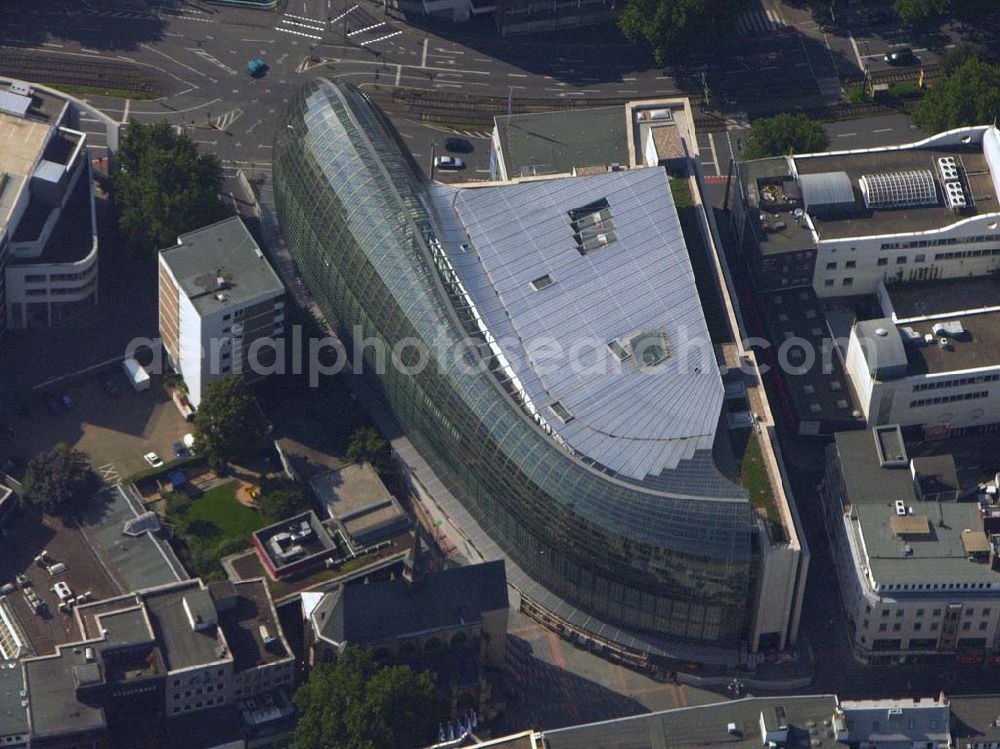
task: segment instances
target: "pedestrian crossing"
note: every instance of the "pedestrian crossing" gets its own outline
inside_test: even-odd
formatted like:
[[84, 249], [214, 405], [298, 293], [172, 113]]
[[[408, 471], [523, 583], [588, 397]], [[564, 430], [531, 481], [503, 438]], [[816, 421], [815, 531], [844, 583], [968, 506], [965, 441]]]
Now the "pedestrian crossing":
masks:
[[228, 130], [244, 113], [242, 109], [234, 109], [216, 118], [212, 123], [213, 127], [218, 130], [224, 132]]
[[783, 20], [771, 9], [759, 9], [741, 14], [738, 19], [738, 33], [744, 36], [751, 36], [769, 34], [786, 26]]
[[326, 22], [319, 20], [292, 14], [285, 13], [279, 20], [279, 25], [275, 27], [277, 31], [318, 41], [322, 39], [322, 35], [326, 28]]

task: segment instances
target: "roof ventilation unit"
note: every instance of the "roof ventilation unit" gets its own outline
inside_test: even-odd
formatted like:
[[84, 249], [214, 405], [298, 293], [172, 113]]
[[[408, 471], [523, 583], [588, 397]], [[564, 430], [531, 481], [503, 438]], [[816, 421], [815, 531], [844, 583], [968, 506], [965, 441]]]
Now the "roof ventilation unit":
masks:
[[945, 191], [947, 203], [949, 208], [954, 211], [959, 211], [967, 207], [968, 203], [963, 189], [961, 183], [957, 181], [945, 182]]
[[955, 181], [959, 180], [959, 170], [955, 157], [942, 157], [937, 160], [939, 173], [943, 182]]
[[894, 504], [895, 514], [898, 516], [904, 516], [907, 514], [906, 505], [903, 500], [896, 500]]

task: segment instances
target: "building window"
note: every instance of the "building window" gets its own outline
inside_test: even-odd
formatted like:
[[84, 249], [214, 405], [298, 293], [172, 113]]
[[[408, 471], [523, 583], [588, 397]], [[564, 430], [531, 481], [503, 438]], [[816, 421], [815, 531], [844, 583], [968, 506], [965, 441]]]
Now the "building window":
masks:
[[891, 612], [887, 609], [881, 611], [881, 617], [883, 618], [887, 618]]
[[971, 622], [965, 621], [967, 622], [963, 622], [962, 627], [962, 631], [967, 631], [971, 630]]
[[915, 622], [913, 626], [913, 630], [916, 631], [920, 631], [922, 628], [922, 623], [920, 622]]
[[180, 679], [175, 679], [173, 683], [174, 688], [175, 687], [179, 687], [180, 685]]
[[826, 269], [829, 270], [834, 270], [837, 268], [837, 264], [834, 260], [834, 262], [828, 262], [826, 265]]
[[982, 615], [985, 616], [989, 616], [991, 612], [991, 608], [984, 608], [982, 611]]
[[937, 622], [932, 622], [930, 626], [930, 630], [933, 631], [937, 631], [939, 626]]
[[896, 263], [897, 265], [906, 264], [907, 260], [906, 256], [898, 256], [896, 259]]
[[867, 629], [869, 625], [869, 621], [866, 617], [863, 622], [863, 628]]
[[824, 286], [827, 287], [831, 287], [835, 284], [833, 279], [826, 279], [824, 282]]
[[852, 260], [850, 260], [845, 262], [845, 268], [849, 268], [848, 269], [857, 267], [856, 266], [856, 261]]
[[941, 609], [934, 609], [932, 613], [932, 615], [936, 617], [941, 615]]
[[983, 621], [979, 623], [979, 629], [980, 631], [984, 631], [986, 630], [988, 626], [988, 622], [987, 621]]
[[853, 277], [847, 277], [842, 280], [842, 285], [845, 286], [852, 286], [853, 284]]
[[879, 632], [883, 632], [887, 631], [887, 624], [882, 622], [879, 626]]
[[895, 613], [896, 618], [901, 618], [903, 615], [904, 611], [901, 609], [897, 609]]
[[914, 259], [916, 263], [921, 263], [925, 262], [925, 255], [923, 254], [917, 254]]
[[887, 258], [881, 257], [883, 258], [878, 258], [877, 263], [878, 266], [883, 266], [887, 265]]
[[901, 625], [902, 626], [900, 622], [896, 622], [893, 626], [893, 631], [898, 633], [901, 629]]
[[925, 613], [924, 609], [921, 608], [916, 610], [916, 616], [918, 617], [922, 617]]
[[231, 319], [231, 314], [229, 313], [227, 313], [223, 315], [223, 321], [227, 321]]

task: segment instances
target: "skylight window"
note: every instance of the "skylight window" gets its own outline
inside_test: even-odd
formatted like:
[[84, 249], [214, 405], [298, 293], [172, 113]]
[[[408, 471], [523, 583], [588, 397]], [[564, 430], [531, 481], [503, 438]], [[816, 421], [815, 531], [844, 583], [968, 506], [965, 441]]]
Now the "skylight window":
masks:
[[564, 423], [567, 423], [573, 420], [573, 416], [566, 407], [562, 405], [558, 400], [549, 405], [549, 409]]
[[602, 198], [568, 212], [578, 252], [583, 256], [607, 246], [618, 239], [608, 201]]
[[536, 292], [554, 284], [554, 280], [548, 273], [531, 281], [531, 286]]

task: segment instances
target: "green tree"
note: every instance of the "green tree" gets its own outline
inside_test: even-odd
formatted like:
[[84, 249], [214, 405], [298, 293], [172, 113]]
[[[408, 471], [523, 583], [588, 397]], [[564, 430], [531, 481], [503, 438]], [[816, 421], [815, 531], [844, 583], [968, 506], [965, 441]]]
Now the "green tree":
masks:
[[63, 443], [58, 443], [53, 450], [37, 455], [28, 462], [23, 482], [23, 496], [27, 502], [46, 514], [72, 517], [80, 513], [100, 486], [100, 480], [92, 469], [86, 454]]
[[240, 375], [211, 381], [205, 389], [195, 420], [195, 451], [205, 456], [213, 470], [223, 472], [231, 461], [249, 457], [263, 445], [267, 427], [250, 390]]
[[285, 481], [275, 482], [270, 485], [263, 487], [258, 503], [261, 513], [267, 517], [277, 520], [286, 518], [309, 509], [310, 503], [308, 497], [299, 485], [287, 480]]
[[376, 430], [370, 427], [361, 427], [353, 433], [349, 441], [347, 451], [347, 457], [351, 462], [365, 460], [370, 461], [377, 471], [381, 473], [389, 469], [390, 461], [390, 450], [388, 442], [382, 438]]
[[936, 19], [949, 13], [952, 9], [952, 0], [895, 0], [894, 8], [904, 23], [913, 26], [921, 25], [932, 19]]
[[146, 126], [131, 120], [123, 134], [117, 154], [117, 165], [111, 177], [113, 202], [119, 213], [119, 227], [128, 240], [138, 246], [159, 248], [174, 244], [179, 234], [204, 226], [225, 217], [229, 212], [219, 197], [223, 178], [222, 164], [214, 154], [200, 153], [188, 134], [177, 134], [165, 120]]
[[742, 157], [748, 159], [752, 159], [800, 153], [808, 153], [822, 151], [829, 145], [829, 137], [822, 124], [804, 115], [786, 113], [753, 121]]
[[316, 667], [295, 694], [294, 701], [301, 715], [293, 735], [289, 749], [406, 749], [431, 743], [435, 738], [435, 729], [441, 717], [441, 707], [431, 673], [427, 671], [416, 674], [407, 666], [378, 667], [369, 652], [355, 646], [348, 647], [334, 665], [324, 664]]
[[941, 58], [941, 70], [944, 75], [951, 75], [969, 59], [984, 60], [985, 49], [982, 45], [974, 43], [962, 42], [952, 49]]
[[949, 74], [935, 81], [933, 86], [916, 108], [913, 115], [914, 122], [927, 133], [935, 133], [965, 126], [992, 124], [1000, 114], [1000, 67], [983, 62], [975, 56], [970, 56]]
[[633, 42], [644, 40], [650, 45], [658, 64], [669, 58], [681, 57], [696, 47], [703, 47], [709, 42], [735, 30], [738, 15], [746, 7], [746, 0], [627, 0], [619, 19], [619, 27], [626, 37]]

